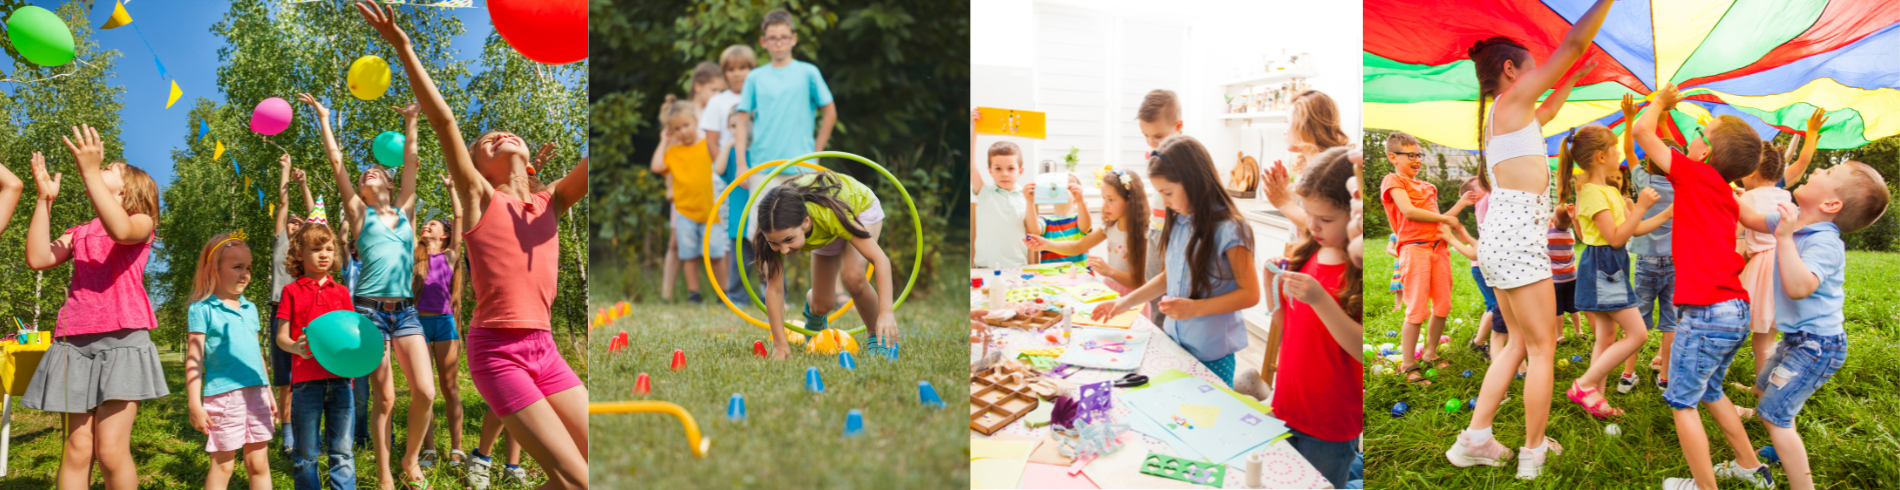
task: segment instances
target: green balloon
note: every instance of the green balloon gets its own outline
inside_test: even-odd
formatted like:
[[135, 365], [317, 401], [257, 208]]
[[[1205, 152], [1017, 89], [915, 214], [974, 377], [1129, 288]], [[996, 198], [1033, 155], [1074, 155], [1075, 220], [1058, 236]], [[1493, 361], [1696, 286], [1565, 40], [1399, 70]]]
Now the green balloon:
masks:
[[395, 131], [385, 131], [375, 138], [372, 145], [373, 156], [377, 162], [388, 167], [401, 167], [404, 163], [404, 154], [405, 138], [403, 134]]
[[340, 377], [353, 378], [367, 375], [379, 366], [384, 356], [384, 340], [381, 332], [369, 319], [358, 313], [348, 310], [340, 310], [325, 314], [310, 322], [304, 331], [311, 353], [323, 368]]
[[8, 38], [18, 51], [28, 60], [39, 65], [51, 67], [67, 64], [74, 59], [74, 39], [70, 28], [58, 15], [42, 7], [26, 6], [13, 12], [7, 20], [7, 30]]

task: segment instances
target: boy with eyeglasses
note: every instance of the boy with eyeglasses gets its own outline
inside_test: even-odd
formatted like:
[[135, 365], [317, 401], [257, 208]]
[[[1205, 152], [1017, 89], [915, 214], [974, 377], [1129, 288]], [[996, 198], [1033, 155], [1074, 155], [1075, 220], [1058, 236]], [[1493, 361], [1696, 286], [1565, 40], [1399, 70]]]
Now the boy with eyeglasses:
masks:
[[[767, 13], [762, 21], [760, 43], [770, 55], [771, 63], [751, 70], [745, 77], [734, 116], [751, 122], [750, 136], [747, 140], [745, 163], [754, 166], [793, 158], [825, 149], [836, 120], [836, 107], [828, 85], [817, 66], [793, 59], [792, 52], [797, 43], [796, 19], [785, 9], [776, 9]], [[812, 171], [794, 165], [753, 190], [761, 195], [786, 181]], [[756, 228], [757, 213], [748, 213], [745, 227], [741, 228], [741, 236]], [[814, 113], [821, 113], [822, 121], [814, 121]], [[815, 159], [808, 163], [819, 164]]]
[[[1476, 199], [1473, 193], [1465, 193], [1447, 213], [1438, 213], [1436, 186], [1416, 177], [1424, 166], [1420, 141], [1404, 132], [1394, 132], [1385, 140], [1386, 156], [1397, 171], [1385, 177], [1380, 186], [1380, 198], [1391, 226], [1398, 237], [1398, 255], [1403, 264], [1400, 272], [1406, 311], [1401, 338], [1401, 371], [1410, 383], [1430, 385], [1418, 364], [1421, 360], [1442, 369], [1451, 366], [1437, 354], [1437, 339], [1442, 335], [1451, 306], [1452, 287], [1448, 244], [1439, 232], [1438, 225], [1461, 226], [1455, 216]], [[1421, 358], [1414, 358], [1420, 328], [1429, 315], [1431, 321]]]

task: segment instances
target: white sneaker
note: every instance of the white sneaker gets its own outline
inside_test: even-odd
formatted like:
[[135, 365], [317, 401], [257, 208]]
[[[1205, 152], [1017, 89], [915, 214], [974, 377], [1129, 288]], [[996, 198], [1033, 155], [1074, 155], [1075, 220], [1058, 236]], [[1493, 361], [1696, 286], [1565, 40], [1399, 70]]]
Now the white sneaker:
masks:
[[1482, 443], [1472, 442], [1471, 437], [1461, 432], [1458, 436], [1455, 445], [1446, 452], [1446, 456], [1456, 467], [1470, 467], [1476, 465], [1503, 466], [1505, 460], [1512, 458], [1512, 451], [1493, 438]]
[[517, 467], [511, 468], [504, 467], [503, 472], [504, 482], [510, 482], [513, 484], [528, 487], [532, 486], [528, 480], [528, 476], [525, 468]]
[[470, 457], [467, 461], [467, 465], [465, 471], [465, 476], [469, 486], [475, 490], [486, 490], [490, 484], [490, 470], [492, 466], [492, 459], [487, 459], [475, 457]]
[[1545, 450], [1539, 451], [1534, 451], [1528, 448], [1519, 448], [1519, 467], [1516, 478], [1523, 480], [1532, 480], [1540, 476], [1549, 456], [1554, 454], [1561, 455], [1563, 448], [1555, 439], [1546, 436]]
[[1620, 377], [1616, 391], [1622, 394], [1627, 394], [1635, 388], [1640, 382], [1640, 378], [1632, 374]]
[[1693, 479], [1683, 478], [1666, 478], [1662, 485], [1663, 490], [1699, 490]]
[[1755, 488], [1770, 489], [1775, 488], [1775, 480], [1768, 466], [1764, 464], [1753, 469], [1747, 469], [1740, 467], [1736, 461], [1732, 460], [1714, 466], [1715, 475], [1722, 478], [1729, 478], [1743, 480], [1753, 484]]

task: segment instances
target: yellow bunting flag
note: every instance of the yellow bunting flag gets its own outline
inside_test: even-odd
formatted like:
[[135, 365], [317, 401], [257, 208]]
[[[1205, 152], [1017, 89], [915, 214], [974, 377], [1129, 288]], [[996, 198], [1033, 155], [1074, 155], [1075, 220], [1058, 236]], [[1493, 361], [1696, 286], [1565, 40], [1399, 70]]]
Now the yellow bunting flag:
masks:
[[213, 162], [217, 161], [221, 156], [224, 150], [224, 146], [223, 146], [221, 141], [218, 141], [215, 148]]
[[182, 96], [182, 92], [179, 88], [175, 80], [171, 82], [170, 94], [166, 106], [167, 110]]
[[273, 216], [277, 213], [275, 211], [275, 207], [274, 203], [270, 203], [269, 206], [269, 210], [268, 214]]
[[113, 13], [107, 23], [103, 25], [100, 29], [104, 30], [117, 28], [132, 23], [133, 20], [124, 8], [122, 2], [115, 2], [115, 8]]
[[246, 188], [249, 189], [253, 187], [252, 180], [249, 176], [245, 177]]

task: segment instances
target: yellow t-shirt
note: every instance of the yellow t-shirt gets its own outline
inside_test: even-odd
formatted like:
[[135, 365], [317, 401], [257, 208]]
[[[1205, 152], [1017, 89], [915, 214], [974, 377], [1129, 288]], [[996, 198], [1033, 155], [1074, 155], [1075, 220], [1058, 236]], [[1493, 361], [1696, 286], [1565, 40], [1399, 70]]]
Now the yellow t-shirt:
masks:
[[1609, 211], [1612, 222], [1620, 225], [1626, 219], [1625, 198], [1613, 187], [1602, 185], [1585, 183], [1580, 186], [1577, 198], [1578, 215], [1577, 219], [1581, 240], [1585, 245], [1608, 246], [1609, 244], [1597, 226], [1595, 216], [1602, 211]]
[[673, 200], [676, 211], [696, 223], [714, 223], [717, 217], [712, 208], [713, 197], [712, 160], [706, 148], [706, 138], [702, 137], [693, 145], [676, 145], [669, 148], [664, 158], [668, 173], [673, 185]]

